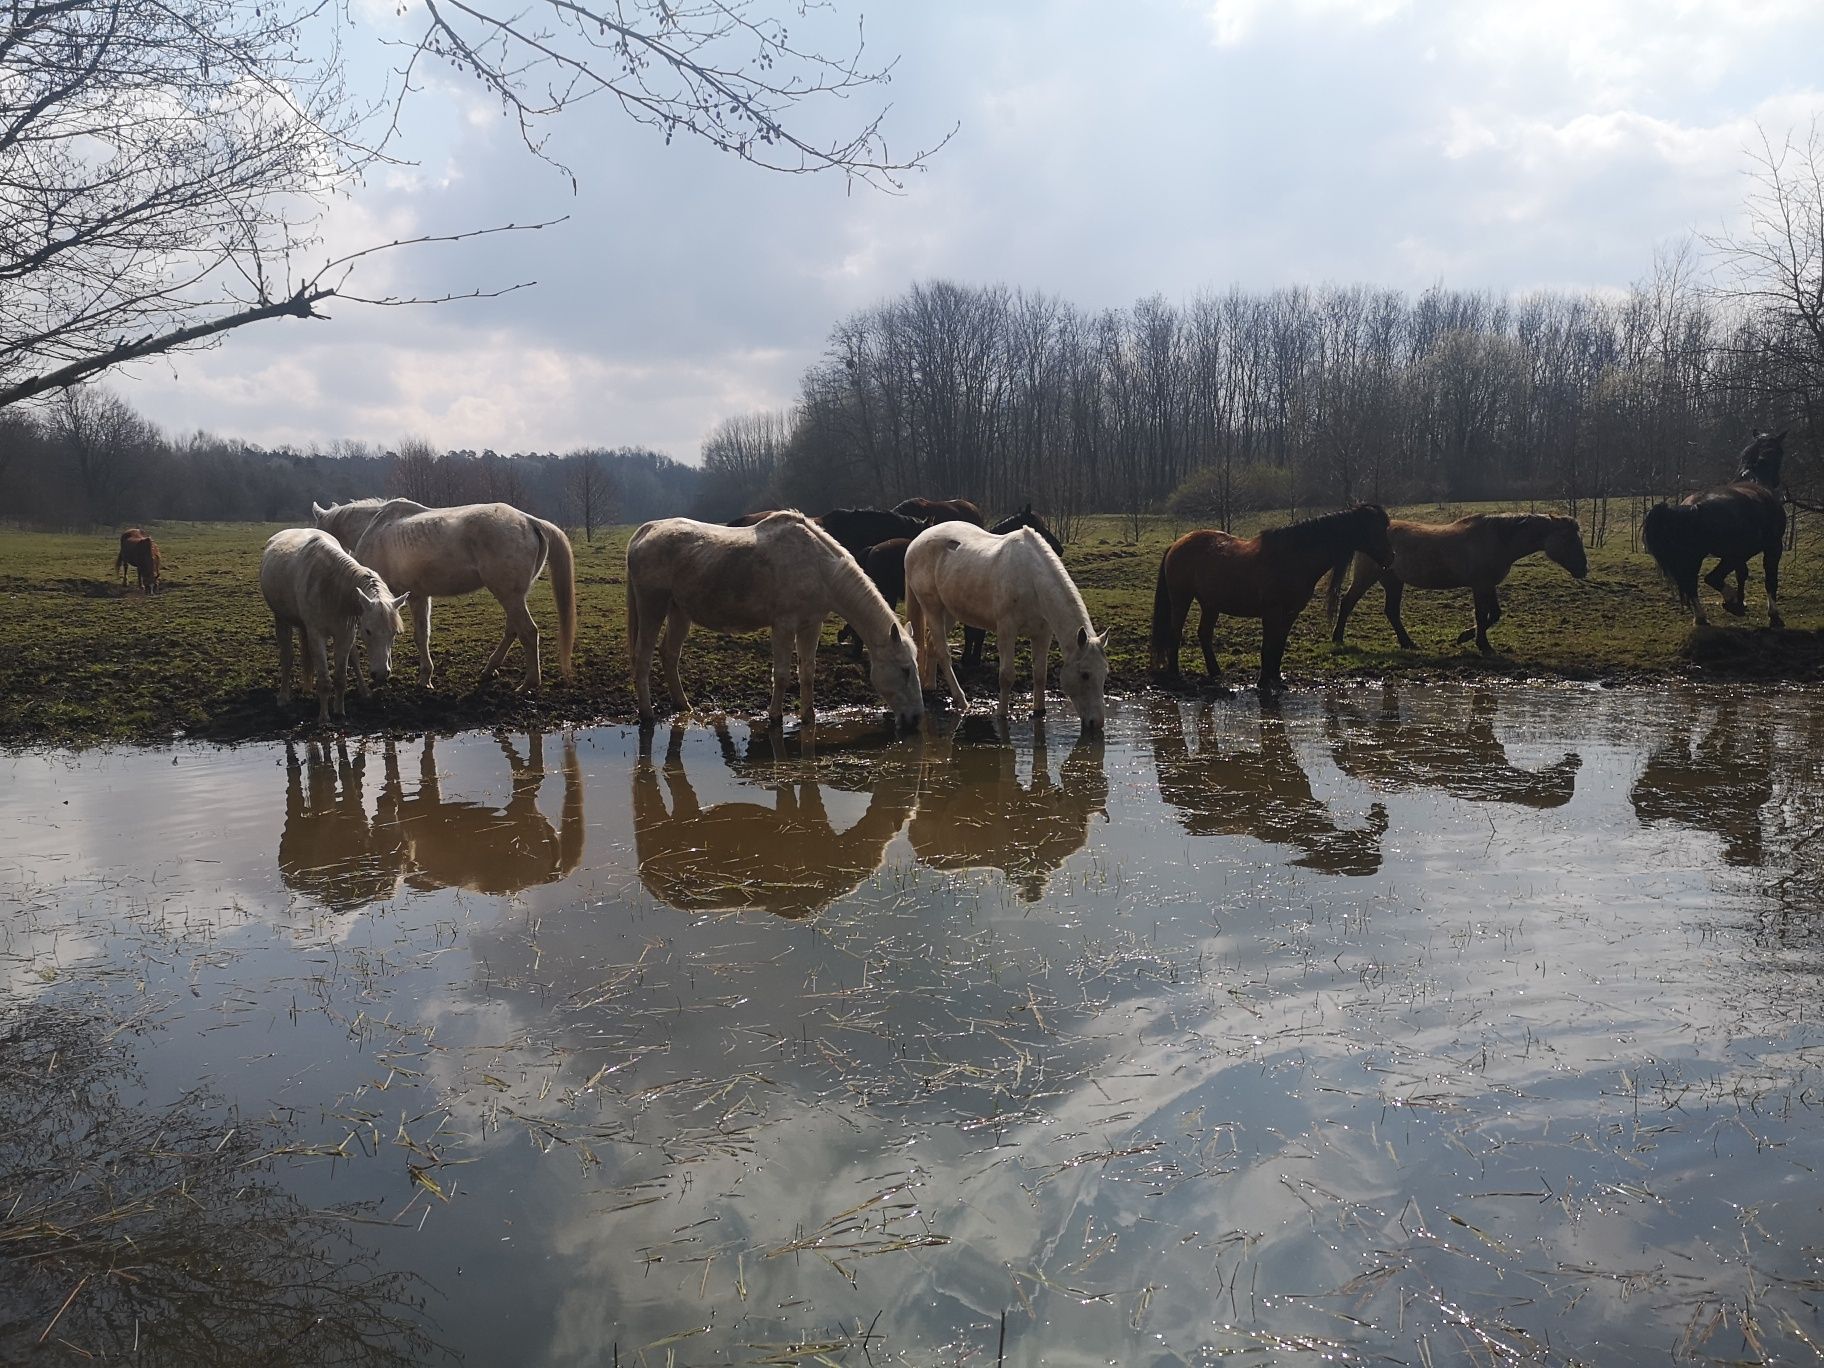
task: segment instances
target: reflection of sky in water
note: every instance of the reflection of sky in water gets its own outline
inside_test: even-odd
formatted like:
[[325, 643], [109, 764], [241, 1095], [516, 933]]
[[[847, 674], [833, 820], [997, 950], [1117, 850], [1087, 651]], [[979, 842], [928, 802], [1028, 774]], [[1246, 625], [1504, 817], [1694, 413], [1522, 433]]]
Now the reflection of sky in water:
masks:
[[875, 1362], [992, 1362], [1005, 1309], [1010, 1363], [1178, 1362], [1255, 1346], [1280, 1359], [1337, 1346], [1404, 1359], [1659, 1362], [1678, 1349], [1735, 1354], [1750, 1334], [1789, 1350], [1819, 1268], [1815, 889], [1820, 747], [1812, 695], [1373, 688], [1293, 698], [1264, 718], [1253, 701], [1127, 703], [1099, 746], [1017, 725], [1005, 744], [979, 719], [907, 742], [827, 725], [814, 745], [733, 728], [659, 729], [648, 754], [617, 730], [235, 751], [10, 758], [0, 811], [0, 1003], [83, 994], [151, 1006], [161, 1026], [139, 1052], [149, 1094], [201, 1081], [323, 1150], [279, 1169], [306, 1203], [375, 1199], [395, 1224], [362, 1228], [384, 1262], [425, 1275], [439, 1338], [483, 1361], [598, 1363], [668, 1337], [680, 1363], [763, 1358], [753, 1347], [872, 1331]]

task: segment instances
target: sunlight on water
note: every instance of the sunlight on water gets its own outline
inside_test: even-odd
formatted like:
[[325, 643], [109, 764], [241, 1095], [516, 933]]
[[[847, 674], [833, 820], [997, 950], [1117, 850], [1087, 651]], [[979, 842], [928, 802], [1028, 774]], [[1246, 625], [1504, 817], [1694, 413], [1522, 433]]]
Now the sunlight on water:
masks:
[[1527, 1362], [1810, 1359], [1824, 1343], [1819, 891], [1824, 874], [1824, 722], [1811, 692], [1503, 690], [1377, 686], [1259, 703], [1142, 698], [1115, 705], [1105, 741], [972, 715], [900, 740], [861, 720], [824, 722], [814, 739], [727, 723], [538, 734], [8, 757], [0, 807], [0, 1358], [386, 1363], [892, 1363]]

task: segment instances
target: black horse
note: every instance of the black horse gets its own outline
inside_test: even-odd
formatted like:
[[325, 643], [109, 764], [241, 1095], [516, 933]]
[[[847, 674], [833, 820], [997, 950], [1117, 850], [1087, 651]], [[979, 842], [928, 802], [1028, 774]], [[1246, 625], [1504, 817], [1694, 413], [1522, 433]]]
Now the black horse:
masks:
[[[897, 610], [905, 594], [905, 553], [912, 540], [906, 537], [897, 537], [868, 548], [858, 559], [861, 567], [890, 606]], [[839, 646], [846, 638], [850, 643], [853, 656], [859, 660], [863, 653], [859, 636], [846, 621], [839, 630], [836, 640]]]
[[[1062, 556], [1063, 544], [1027, 503], [1022, 510], [999, 521], [986, 529], [994, 535], [1006, 535], [1027, 526], [1037, 532], [1056, 555]], [[961, 661], [964, 666], [981, 665], [985, 650], [986, 630], [965, 626], [963, 651]]]
[[[864, 570], [868, 570], [870, 551], [881, 543], [916, 537], [927, 526], [922, 520], [883, 509], [833, 509], [816, 520], [855, 560]], [[857, 659], [861, 653], [860, 640], [845, 622], [838, 632], [837, 643], [850, 638]], [[903, 597], [903, 547], [900, 553], [899, 595]], [[894, 595], [886, 595], [890, 604], [898, 601]]]
[[[1749, 559], [1762, 556], [1770, 626], [1784, 626], [1777, 607], [1778, 569], [1786, 526], [1785, 510], [1779, 493], [1785, 431], [1775, 434], [1757, 432], [1742, 453], [1738, 477], [1732, 482], [1688, 496], [1676, 506], [1661, 502], [1647, 513], [1642, 528], [1646, 547], [1699, 626], [1708, 623], [1698, 592], [1698, 574], [1706, 557], [1718, 556], [1718, 565], [1703, 579], [1722, 594], [1724, 610], [1739, 617], [1744, 614]], [[1736, 578], [1732, 596], [1726, 579], [1732, 572]]]

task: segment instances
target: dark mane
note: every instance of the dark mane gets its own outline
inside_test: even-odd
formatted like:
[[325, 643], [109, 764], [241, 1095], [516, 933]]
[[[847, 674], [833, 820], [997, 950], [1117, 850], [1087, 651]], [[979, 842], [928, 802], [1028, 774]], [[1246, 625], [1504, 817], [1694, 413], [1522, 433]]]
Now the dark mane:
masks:
[[1263, 549], [1295, 550], [1334, 541], [1340, 529], [1362, 519], [1365, 510], [1372, 510], [1384, 521], [1388, 516], [1379, 505], [1359, 504], [1349, 509], [1295, 522], [1281, 527], [1263, 530], [1258, 538]]

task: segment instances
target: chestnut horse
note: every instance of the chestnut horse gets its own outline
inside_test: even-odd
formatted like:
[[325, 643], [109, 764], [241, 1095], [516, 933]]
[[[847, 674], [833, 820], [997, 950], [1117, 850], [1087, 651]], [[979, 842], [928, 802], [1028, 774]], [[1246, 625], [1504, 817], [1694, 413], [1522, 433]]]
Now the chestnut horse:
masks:
[[[1700, 627], [1708, 622], [1698, 595], [1698, 572], [1707, 556], [1718, 556], [1719, 564], [1703, 579], [1722, 594], [1724, 610], [1739, 617], [1745, 613], [1745, 586], [1751, 557], [1762, 556], [1770, 627], [1784, 626], [1777, 605], [1778, 570], [1786, 527], [1786, 515], [1779, 493], [1785, 431], [1775, 434], [1757, 432], [1742, 452], [1738, 476], [1734, 482], [1689, 495], [1676, 507], [1662, 502], [1648, 512], [1641, 527], [1645, 546]], [[1726, 581], [1732, 571], [1737, 576], [1732, 597]]]
[[1264, 531], [1254, 538], [1239, 538], [1218, 530], [1193, 531], [1176, 540], [1163, 555], [1157, 579], [1151, 637], [1151, 663], [1155, 680], [1170, 681], [1179, 678], [1178, 659], [1185, 619], [1194, 600], [1201, 607], [1198, 637], [1209, 679], [1220, 677], [1211, 635], [1220, 613], [1261, 619], [1263, 627], [1259, 688], [1263, 693], [1284, 687], [1280, 667], [1292, 625], [1312, 597], [1319, 579], [1329, 573], [1328, 607], [1332, 617], [1351, 559], [1364, 553], [1385, 566], [1394, 557], [1388, 536], [1389, 517], [1379, 505], [1360, 504], [1351, 509]]
[[155, 542], [140, 529], [134, 528], [121, 533], [116, 566], [121, 572], [123, 586], [126, 581], [126, 570], [129, 566], [136, 570], [139, 586], [145, 595], [160, 592], [162, 576], [162, 559]]
[[1439, 589], [1468, 588], [1474, 592], [1474, 623], [1457, 636], [1459, 646], [1473, 639], [1483, 654], [1493, 653], [1486, 632], [1503, 616], [1498, 591], [1517, 559], [1542, 551], [1579, 581], [1587, 575], [1587, 560], [1577, 520], [1557, 514], [1474, 514], [1443, 525], [1393, 519], [1389, 525], [1389, 539], [1395, 555], [1391, 565], [1377, 566], [1369, 556], [1357, 556], [1353, 580], [1337, 611], [1332, 640], [1342, 645], [1348, 617], [1363, 595], [1378, 581], [1385, 590], [1384, 611], [1403, 649], [1417, 649], [1401, 619], [1401, 605], [1405, 588]]

